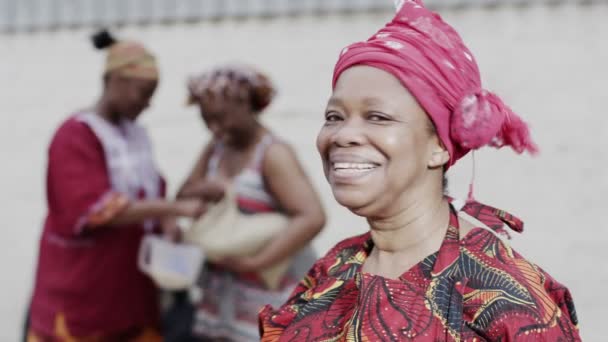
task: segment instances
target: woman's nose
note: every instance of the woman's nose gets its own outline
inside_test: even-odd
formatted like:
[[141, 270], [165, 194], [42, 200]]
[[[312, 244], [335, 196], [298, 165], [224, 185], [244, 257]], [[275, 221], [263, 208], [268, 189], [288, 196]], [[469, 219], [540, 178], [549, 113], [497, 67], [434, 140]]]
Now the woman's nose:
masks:
[[365, 137], [363, 123], [357, 119], [354, 118], [343, 121], [331, 137], [331, 143], [341, 147], [356, 146], [362, 145], [365, 141]]

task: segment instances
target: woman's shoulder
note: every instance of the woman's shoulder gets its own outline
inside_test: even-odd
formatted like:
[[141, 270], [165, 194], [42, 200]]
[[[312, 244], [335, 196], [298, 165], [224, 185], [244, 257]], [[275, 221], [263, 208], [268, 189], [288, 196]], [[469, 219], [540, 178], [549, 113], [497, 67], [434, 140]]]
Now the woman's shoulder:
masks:
[[289, 142], [277, 137], [269, 132], [257, 146], [254, 158], [254, 165], [260, 169], [261, 169], [264, 175], [270, 177], [274, 177], [284, 175], [305, 174], [305, 171], [298, 157], [296, 150]]
[[364, 233], [359, 235], [349, 237], [342, 240], [337, 243], [331, 248], [327, 254], [334, 254], [348, 250], [359, 251], [365, 248], [369, 244], [371, 240], [371, 236], [369, 232]]
[[296, 149], [292, 143], [286, 138], [276, 133], [265, 127], [265, 132], [258, 146], [265, 150], [266, 154], [271, 156], [276, 155], [281, 155], [296, 156], [297, 154]]
[[[461, 250], [460, 257], [461, 268], [464, 277], [470, 281], [475, 280], [478, 287], [485, 288], [500, 288], [511, 285], [518, 286], [524, 286], [541, 283], [547, 274], [538, 266], [523, 256], [514, 249], [505, 238], [494, 232], [484, 228], [474, 227], [461, 241]], [[484, 277], [488, 274], [502, 275], [499, 277]]]
[[508, 212], [474, 201], [467, 201], [465, 205], [458, 208], [459, 217], [471, 221], [475, 226], [460, 240], [460, 252], [457, 270], [461, 281], [459, 286], [464, 316], [473, 330], [480, 331], [494, 341], [509, 336], [517, 337], [523, 334], [553, 340], [565, 337], [567, 341], [578, 340], [577, 317], [569, 290], [537, 265], [524, 257], [512, 248], [507, 240], [510, 232], [523, 233], [524, 222]]
[[554, 281], [552, 277], [540, 267], [516, 251], [509, 243], [509, 236], [504, 225], [494, 225], [489, 219], [484, 222], [473, 223], [467, 234], [463, 236], [460, 242], [461, 248], [460, 259], [461, 270], [468, 281], [475, 281], [477, 287], [495, 289], [500, 288], [504, 289], [510, 286], [517, 288], [534, 288], [540, 286], [544, 287], [548, 279]]
[[285, 140], [269, 132], [262, 140], [259, 146], [265, 151], [266, 158], [270, 157], [291, 156], [289, 155], [295, 156], [296, 154], [295, 150], [292, 144]]
[[463, 281], [463, 305], [465, 316], [469, 317], [473, 326], [484, 331], [507, 329], [530, 329], [530, 333], [549, 332], [557, 325], [568, 331], [559, 331], [560, 335], [578, 336], [576, 326], [578, 322], [571, 294], [568, 289], [540, 267], [527, 259], [512, 248], [505, 239], [489, 229], [475, 228], [461, 241], [460, 265]]
[[356, 301], [353, 290], [353, 278], [358, 265], [355, 259], [359, 252], [363, 251], [370, 238], [370, 233], [364, 234], [347, 238], [337, 243], [322, 257], [315, 263], [309, 272], [295, 289], [286, 303], [276, 311], [267, 305], [260, 313], [260, 324], [262, 336], [262, 341], [274, 341], [284, 334], [288, 328], [293, 335], [294, 322], [303, 320], [314, 321], [325, 314], [338, 298], [348, 301]]
[[83, 116], [87, 114], [85, 111], [78, 111], [71, 114], [60, 123], [58, 127], [57, 132], [68, 131], [82, 131], [86, 130], [90, 131], [90, 130], [83, 119], [82, 120]]
[[369, 232], [367, 232], [362, 234], [346, 238], [340, 241], [330, 248], [323, 258], [333, 258], [338, 255], [350, 254], [354, 254], [365, 249], [365, 248], [370, 242], [371, 237]]
[[363, 255], [371, 242], [370, 233], [368, 232], [363, 234], [344, 239], [335, 244], [328, 252], [317, 261], [313, 267], [316, 271], [317, 275], [321, 276], [328, 275], [334, 275], [347, 270], [350, 274], [351, 268], [361, 264], [364, 259]]
[[80, 119], [82, 112], [77, 112], [70, 115], [59, 124], [55, 131], [51, 140], [51, 147], [55, 146], [64, 147], [67, 145], [79, 145], [98, 142], [98, 140], [94, 133], [86, 123]]

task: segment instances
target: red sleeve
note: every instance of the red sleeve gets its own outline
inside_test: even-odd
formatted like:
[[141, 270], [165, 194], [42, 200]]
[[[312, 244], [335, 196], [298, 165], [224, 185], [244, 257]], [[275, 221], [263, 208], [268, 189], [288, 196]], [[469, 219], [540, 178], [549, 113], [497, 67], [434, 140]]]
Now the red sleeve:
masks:
[[65, 122], [57, 131], [50, 145], [48, 157], [47, 190], [49, 213], [53, 228], [57, 232], [64, 234], [79, 234], [86, 228], [92, 228], [105, 224], [118, 213], [126, 208], [128, 201], [126, 196], [112, 191], [102, 146], [92, 131], [84, 124], [73, 118]]
[[[485, 282], [482, 288], [468, 287], [463, 294], [465, 313], [474, 331], [488, 340], [513, 341], [580, 341], [577, 316], [570, 292], [547, 273], [535, 264], [527, 260], [496, 237], [494, 237], [496, 245], [490, 249], [497, 257], [486, 257], [482, 254], [477, 254], [485, 265], [492, 265], [498, 272], [491, 276], [487, 273], [481, 273]], [[492, 245], [485, 240], [485, 246]], [[499, 257], [503, 261], [495, 263]]]
[[274, 310], [269, 304], [260, 310], [258, 323], [261, 341], [266, 342], [270, 342], [279, 341], [284, 329], [296, 318], [297, 310], [293, 308], [298, 305], [303, 301], [305, 302], [306, 293], [312, 290], [315, 286], [318, 280], [322, 275], [323, 264], [324, 258], [315, 263], [304, 278], [299, 283], [294, 290], [285, 304], [277, 310]]
[[338, 256], [344, 249], [353, 248], [361, 249], [365, 241], [369, 239], [369, 233], [346, 239], [340, 242], [330, 249], [328, 253], [316, 262], [309, 271], [307, 275], [302, 279], [291, 294], [286, 303], [276, 310], [267, 304], [259, 313], [258, 325], [262, 342], [270, 342], [279, 341], [285, 330], [294, 320], [298, 313], [299, 307], [307, 304], [311, 299], [316, 291], [321, 291], [319, 288], [321, 280], [328, 278], [328, 270], [335, 265], [339, 257]]
[[[534, 309], [537, 317], [532, 317], [526, 314], [514, 315], [508, 319], [496, 319], [489, 329], [480, 331], [482, 336], [489, 336], [494, 337], [490, 340], [511, 341], [582, 341], [579, 333], [578, 322], [570, 293], [566, 288], [556, 282], [547, 274], [544, 275], [548, 277], [541, 297], [537, 292], [535, 300], [538, 303]], [[529, 307], [520, 309], [524, 312], [531, 311]], [[539, 285], [536, 291], [541, 291], [543, 285]], [[517, 311], [517, 305], [515, 305], [513, 312]]]

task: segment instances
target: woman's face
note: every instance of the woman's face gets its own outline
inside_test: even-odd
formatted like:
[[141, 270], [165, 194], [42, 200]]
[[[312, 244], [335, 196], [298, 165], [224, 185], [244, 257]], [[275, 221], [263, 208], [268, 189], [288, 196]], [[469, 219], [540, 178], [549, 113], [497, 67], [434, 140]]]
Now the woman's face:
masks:
[[121, 118], [125, 118], [134, 121], [149, 105], [152, 97], [157, 87], [158, 81], [152, 80], [129, 78], [116, 74], [109, 74], [106, 80], [106, 90], [108, 98], [115, 115]]
[[[432, 130], [432, 126], [426, 114], [406, 88], [392, 75], [379, 69], [366, 66], [354, 66], [342, 73], [327, 106], [324, 125], [317, 138], [317, 147], [322, 159], [325, 173], [337, 201], [355, 213], [366, 217], [389, 214], [403, 199], [410, 200], [416, 196], [424, 195], [429, 183], [436, 182], [441, 183], [441, 166], [448, 160], [448, 155], [442, 147]], [[439, 177], [430, 175], [438, 173]]]
[[228, 98], [223, 97], [204, 97], [199, 99], [198, 103], [202, 118], [205, 124], [212, 134], [214, 139], [229, 145], [238, 146], [246, 144], [249, 140], [254, 132], [256, 125], [256, 115], [252, 112], [250, 102], [241, 100]]

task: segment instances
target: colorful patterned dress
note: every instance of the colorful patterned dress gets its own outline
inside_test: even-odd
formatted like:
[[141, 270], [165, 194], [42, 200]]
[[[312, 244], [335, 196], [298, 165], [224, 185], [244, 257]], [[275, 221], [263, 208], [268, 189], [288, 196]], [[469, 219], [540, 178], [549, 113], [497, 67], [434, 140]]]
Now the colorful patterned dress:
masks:
[[395, 280], [361, 272], [361, 268], [374, 245], [368, 233], [342, 241], [316, 263], [296, 289], [286, 304], [276, 311], [267, 305], [260, 313], [260, 328], [263, 341], [527, 341], [580, 341], [576, 315], [570, 292], [536, 265], [526, 260], [503, 241], [504, 224], [517, 231], [523, 231], [523, 222], [507, 213], [472, 201], [463, 207], [462, 211], [484, 223], [487, 227], [472, 229], [462, 240], [459, 235], [458, 213], [452, 211], [448, 230], [439, 251], [429, 256]]
[[[214, 338], [222, 338], [240, 342], [247, 341], [259, 341], [258, 318], [259, 311], [265, 304], [280, 305], [286, 301], [298, 282], [306, 273], [317, 258], [311, 247], [306, 247], [293, 258], [293, 262], [277, 290], [269, 290], [255, 273], [236, 273], [223, 269], [217, 265], [210, 263], [205, 266], [200, 284], [203, 297], [198, 305], [194, 326], [194, 333], [199, 336]], [[275, 138], [268, 134], [261, 141], [256, 148], [252, 161], [233, 181], [237, 196], [238, 206], [241, 212], [253, 215], [260, 213], [281, 211], [279, 205], [267, 189], [262, 172], [262, 165], [265, 152], [270, 145], [276, 142]], [[219, 142], [215, 147], [208, 163], [207, 177], [214, 177], [218, 172], [220, 160], [225, 147]]]

